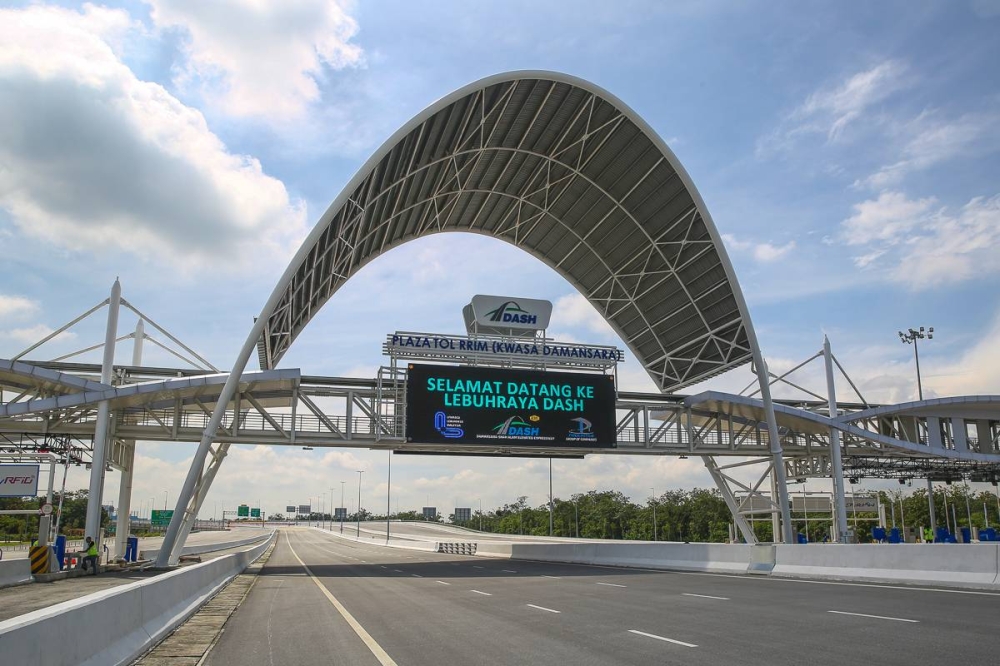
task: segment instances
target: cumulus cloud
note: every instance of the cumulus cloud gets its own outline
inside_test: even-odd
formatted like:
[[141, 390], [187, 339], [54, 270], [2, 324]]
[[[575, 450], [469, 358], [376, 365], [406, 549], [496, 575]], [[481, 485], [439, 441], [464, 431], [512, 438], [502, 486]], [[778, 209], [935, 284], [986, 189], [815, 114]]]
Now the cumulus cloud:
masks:
[[206, 100], [229, 115], [284, 120], [295, 118], [320, 97], [319, 83], [324, 77], [325, 68], [339, 69], [363, 64], [362, 48], [351, 41], [358, 30], [357, 22], [348, 14], [348, 3], [325, 0], [301, 0], [293, 3], [280, 0], [147, 0], [154, 23], [161, 28], [177, 28], [187, 37], [183, 47], [187, 59], [175, 81], [183, 89], [198, 89]]
[[939, 205], [933, 197], [912, 200], [900, 192], [882, 192], [878, 198], [854, 205], [855, 214], [842, 223], [841, 238], [848, 245], [864, 247], [865, 251], [853, 260], [859, 268], [880, 270], [891, 280], [917, 289], [959, 282], [1000, 271], [1000, 260], [995, 251], [1000, 242], [1000, 196], [974, 198], [955, 213]]
[[183, 105], [159, 85], [139, 80], [115, 53], [115, 45], [133, 25], [125, 12], [86, 5], [80, 12], [36, 5], [22, 10], [0, 10], [0, 149], [0, 207], [7, 209], [20, 232], [74, 250], [124, 250], [145, 257], [162, 256], [190, 267], [210, 259], [214, 264], [247, 261], [262, 250], [285, 253], [305, 233], [303, 205], [291, 201], [283, 183], [265, 174], [259, 162], [252, 157], [232, 154], [210, 130], [201, 112]]
[[0, 319], [5, 320], [9, 320], [32, 315], [38, 312], [41, 309], [38, 303], [25, 297], [0, 294]]
[[799, 138], [810, 135], [824, 135], [829, 143], [842, 139], [848, 126], [859, 121], [876, 106], [895, 93], [911, 84], [906, 63], [896, 60], [887, 60], [868, 69], [853, 74], [836, 84], [821, 88], [812, 93], [786, 117], [779, 127], [770, 134], [758, 141], [757, 153], [760, 158], [775, 151], [788, 148]]
[[770, 263], [778, 260], [786, 256], [796, 248], [796, 242], [793, 240], [783, 245], [776, 245], [769, 242], [759, 243], [755, 243], [751, 241], [742, 240], [730, 234], [723, 234], [722, 239], [727, 247], [740, 252], [749, 252], [758, 263]]
[[[38, 324], [28, 327], [17, 328], [6, 331], [0, 332], [2, 336], [25, 345], [31, 345], [52, 333], [53, 329], [44, 324]], [[52, 341], [69, 341], [76, 338], [76, 334], [70, 331], [64, 331], [54, 337]]]

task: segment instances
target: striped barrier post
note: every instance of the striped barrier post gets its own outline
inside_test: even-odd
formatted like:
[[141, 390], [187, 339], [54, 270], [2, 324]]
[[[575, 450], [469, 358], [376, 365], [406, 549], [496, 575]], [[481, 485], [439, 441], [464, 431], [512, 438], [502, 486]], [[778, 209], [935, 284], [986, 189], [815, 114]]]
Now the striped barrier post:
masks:
[[50, 563], [50, 546], [35, 546], [31, 547], [29, 553], [31, 565], [31, 570], [32, 574], [40, 574], [49, 573]]

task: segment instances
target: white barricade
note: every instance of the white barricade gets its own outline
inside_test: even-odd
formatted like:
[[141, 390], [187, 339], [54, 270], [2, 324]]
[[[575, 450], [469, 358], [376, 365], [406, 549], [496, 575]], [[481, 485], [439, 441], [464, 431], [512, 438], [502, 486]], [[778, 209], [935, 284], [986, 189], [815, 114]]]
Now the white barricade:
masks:
[[741, 544], [673, 543], [609, 543], [605, 542], [556, 544], [552, 543], [519, 543], [513, 542], [501, 544], [480, 542], [477, 555], [532, 560], [657, 569], [722, 573], [746, 573], [751, 559], [750, 546]]
[[270, 544], [271, 538], [252, 549], [176, 570], [148, 579], [102, 591], [0, 622], [0, 651], [6, 664], [45, 664], [49, 666], [103, 666], [129, 663], [170, 632], [230, 580], [260, 556]]
[[32, 581], [30, 563], [29, 558], [18, 558], [9, 560], [0, 560], [0, 588], [30, 582]]
[[996, 587], [1000, 571], [1000, 545], [983, 543], [963, 545], [933, 544], [853, 545], [830, 544], [818, 545], [776, 545], [775, 565], [772, 571], [773, 576], [859, 581], [983, 588]]

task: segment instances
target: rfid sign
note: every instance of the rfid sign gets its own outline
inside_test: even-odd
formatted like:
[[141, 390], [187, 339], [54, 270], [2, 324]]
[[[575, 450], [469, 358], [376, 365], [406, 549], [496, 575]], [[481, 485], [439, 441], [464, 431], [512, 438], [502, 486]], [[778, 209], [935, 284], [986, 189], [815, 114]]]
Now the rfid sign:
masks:
[[33, 497], [37, 495], [39, 471], [40, 465], [0, 465], [0, 497]]
[[490, 447], [531, 447], [612, 448], [616, 446], [615, 425], [615, 389], [612, 376], [603, 374], [551, 372], [459, 366], [409, 364], [407, 386], [406, 438], [408, 442], [480, 445]]

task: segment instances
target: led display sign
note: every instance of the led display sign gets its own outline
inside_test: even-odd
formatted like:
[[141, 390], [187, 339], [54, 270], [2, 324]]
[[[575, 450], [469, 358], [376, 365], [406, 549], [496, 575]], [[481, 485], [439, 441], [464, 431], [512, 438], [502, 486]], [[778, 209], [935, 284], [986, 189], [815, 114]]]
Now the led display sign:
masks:
[[408, 369], [406, 427], [407, 441], [417, 443], [485, 445], [492, 447], [521, 447], [612, 448], [616, 446], [615, 427], [615, 389], [612, 376], [593, 373], [571, 373], [456, 366], [409, 364]]

